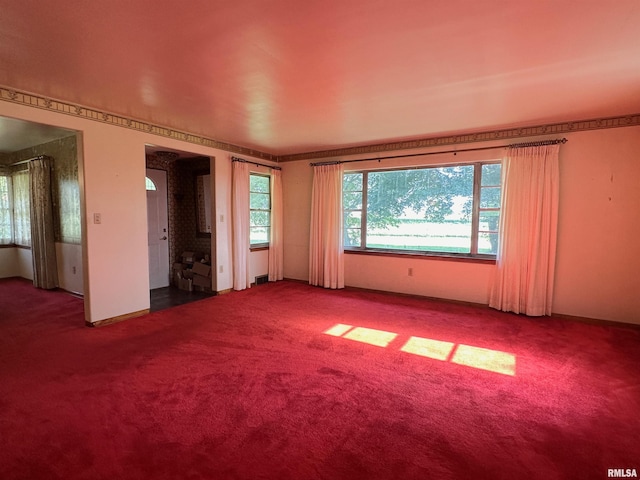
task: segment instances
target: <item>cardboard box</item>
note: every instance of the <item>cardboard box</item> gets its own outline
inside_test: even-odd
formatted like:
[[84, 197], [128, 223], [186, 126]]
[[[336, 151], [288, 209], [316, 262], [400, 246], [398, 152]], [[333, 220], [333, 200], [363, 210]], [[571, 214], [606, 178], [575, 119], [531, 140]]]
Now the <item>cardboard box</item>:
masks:
[[192, 270], [195, 275], [199, 275], [204, 277], [208, 277], [210, 276], [211, 268], [210, 266], [202, 263], [198, 262], [193, 264], [192, 269]]
[[193, 286], [204, 287], [210, 289], [211, 289], [211, 279], [208, 277], [203, 276], [199, 275], [194, 275], [193, 278]]
[[190, 269], [184, 269], [186, 270], [182, 270], [182, 277], [188, 279], [192, 279], [194, 275], [192, 270]]
[[193, 291], [192, 279], [182, 278], [178, 278], [178, 288], [182, 290], [189, 291]]

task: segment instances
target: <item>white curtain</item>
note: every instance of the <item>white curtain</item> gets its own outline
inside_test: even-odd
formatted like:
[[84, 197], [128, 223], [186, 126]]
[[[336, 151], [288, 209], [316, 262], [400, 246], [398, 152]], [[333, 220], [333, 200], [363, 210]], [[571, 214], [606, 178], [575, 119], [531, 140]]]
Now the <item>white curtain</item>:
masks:
[[490, 295], [490, 306], [500, 310], [535, 316], [551, 315], [554, 280], [558, 209], [559, 181], [558, 144], [511, 149], [503, 161], [502, 172], [503, 180], [500, 237], [496, 268]]
[[249, 235], [250, 231], [250, 187], [249, 166], [247, 163], [234, 161], [232, 164], [232, 224], [233, 228], [232, 241], [233, 263], [233, 286], [234, 290], [242, 290], [251, 287], [248, 257], [250, 249], [250, 239]]
[[269, 281], [277, 281], [284, 279], [283, 270], [283, 199], [281, 170], [272, 169], [271, 174], [271, 213], [268, 275]]
[[29, 175], [31, 223], [31, 236], [33, 267], [33, 283], [37, 288], [52, 289], [58, 287], [58, 278], [55, 243], [51, 178], [52, 159], [48, 157], [41, 157], [29, 162]]
[[8, 175], [2, 175], [0, 169], [0, 245], [10, 245], [14, 243], [14, 229], [12, 192], [13, 192], [11, 177]]
[[13, 242], [18, 245], [25, 246], [31, 246], [32, 243], [31, 238], [30, 199], [29, 174], [28, 170], [13, 173], [12, 181], [13, 185]]
[[310, 243], [309, 284], [333, 289], [344, 288], [344, 262], [342, 208], [342, 185], [343, 169], [341, 164], [323, 165], [314, 167], [314, 174], [312, 192], [312, 201]]

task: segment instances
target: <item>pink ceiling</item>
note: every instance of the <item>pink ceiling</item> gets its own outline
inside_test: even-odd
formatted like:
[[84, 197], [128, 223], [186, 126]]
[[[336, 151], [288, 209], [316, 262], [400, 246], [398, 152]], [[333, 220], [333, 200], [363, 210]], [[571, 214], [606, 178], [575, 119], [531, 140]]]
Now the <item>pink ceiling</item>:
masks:
[[2, 2], [0, 29], [0, 81], [2, 85], [112, 112], [275, 154], [287, 154], [388, 141], [640, 112], [640, 2], [636, 0], [405, 0], [314, 0], [162, 1], [10, 0]]

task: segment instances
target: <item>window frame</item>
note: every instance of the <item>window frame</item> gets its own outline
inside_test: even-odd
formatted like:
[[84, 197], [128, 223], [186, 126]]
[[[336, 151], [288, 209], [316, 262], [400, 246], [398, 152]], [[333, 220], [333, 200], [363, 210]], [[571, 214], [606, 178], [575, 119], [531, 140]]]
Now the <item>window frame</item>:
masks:
[[255, 172], [250, 172], [250, 181], [249, 192], [250, 198], [252, 193], [264, 194], [264, 192], [255, 192], [251, 190], [251, 178], [252, 176], [268, 178], [268, 185], [269, 189], [268, 193], [269, 201], [269, 208], [265, 209], [251, 208], [251, 199], [249, 202], [249, 215], [251, 219], [251, 212], [257, 211], [258, 212], [268, 212], [269, 216], [269, 225], [266, 225], [268, 242], [251, 243], [251, 229], [252, 231], [251, 220], [249, 223], [249, 233], [250, 251], [255, 251], [268, 249], [270, 245], [271, 210], [272, 206], [271, 175], [267, 173]]
[[[354, 254], [377, 255], [403, 257], [424, 257], [436, 259], [466, 261], [485, 263], [495, 263], [497, 254], [479, 253], [478, 248], [480, 233], [488, 233], [488, 231], [480, 231], [480, 213], [484, 211], [501, 211], [501, 208], [481, 208], [481, 194], [483, 188], [494, 188], [499, 187], [502, 196], [502, 182], [498, 185], [482, 185], [482, 165], [501, 164], [501, 160], [492, 160], [419, 166], [396, 167], [381, 169], [367, 169], [351, 170], [343, 172], [343, 187], [344, 185], [344, 176], [351, 174], [362, 174], [362, 204], [360, 209], [347, 209], [343, 207], [343, 229], [345, 225], [345, 212], [359, 211], [361, 215], [360, 230], [360, 246], [349, 246], [345, 245], [343, 233], [343, 247], [345, 253]], [[368, 191], [367, 186], [369, 173], [416, 170], [421, 170], [467, 166], [474, 166], [473, 177], [473, 184], [471, 226], [471, 243], [469, 252], [445, 252], [421, 250], [379, 248], [366, 246]]]

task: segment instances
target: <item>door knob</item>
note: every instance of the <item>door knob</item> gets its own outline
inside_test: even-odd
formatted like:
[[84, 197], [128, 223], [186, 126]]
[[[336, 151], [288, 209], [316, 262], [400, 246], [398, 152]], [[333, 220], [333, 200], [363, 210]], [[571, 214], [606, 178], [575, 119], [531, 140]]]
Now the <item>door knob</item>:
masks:
[[162, 236], [164, 237], [160, 238], [160, 240], [167, 240], [167, 236]]

